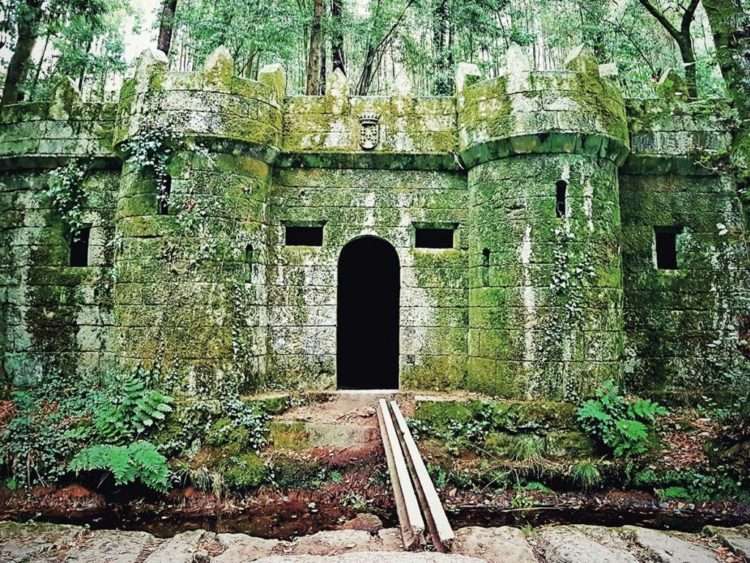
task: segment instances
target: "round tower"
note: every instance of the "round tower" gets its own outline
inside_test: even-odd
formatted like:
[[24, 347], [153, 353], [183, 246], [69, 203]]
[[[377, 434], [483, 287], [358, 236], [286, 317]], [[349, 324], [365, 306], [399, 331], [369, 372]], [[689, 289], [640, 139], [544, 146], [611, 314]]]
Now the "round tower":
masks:
[[461, 65], [457, 82], [460, 155], [469, 168], [469, 349], [467, 386], [471, 389], [509, 397], [527, 398], [538, 397], [574, 399], [604, 379], [620, 377], [623, 347], [623, 333], [618, 168], [628, 153], [628, 131], [623, 100], [617, 87], [587, 51], [577, 48], [567, 60], [563, 71], [532, 71], [519, 46], [510, 48], [504, 76], [480, 82], [475, 66]]
[[233, 75], [233, 63], [226, 49], [220, 48], [209, 57], [202, 71], [190, 73], [168, 72], [166, 57], [160, 52], [144, 52], [133, 77], [122, 89], [114, 142], [124, 159], [116, 214], [117, 246], [115, 264], [114, 320], [119, 358], [124, 367], [142, 366], [155, 369], [197, 392], [220, 392], [230, 386], [243, 391], [262, 386], [265, 370], [265, 306], [266, 208], [272, 161], [279, 152], [285, 79], [282, 68], [275, 65], [261, 70], [258, 81], [242, 80]]

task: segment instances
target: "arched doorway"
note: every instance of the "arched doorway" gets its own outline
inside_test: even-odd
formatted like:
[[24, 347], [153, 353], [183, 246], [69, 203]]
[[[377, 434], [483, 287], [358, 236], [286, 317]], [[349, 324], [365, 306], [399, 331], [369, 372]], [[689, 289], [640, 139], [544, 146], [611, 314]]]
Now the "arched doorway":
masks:
[[399, 304], [400, 276], [398, 254], [389, 243], [381, 239], [369, 236], [352, 240], [343, 249], [339, 258], [338, 273], [337, 371], [338, 389], [398, 389], [399, 321]]

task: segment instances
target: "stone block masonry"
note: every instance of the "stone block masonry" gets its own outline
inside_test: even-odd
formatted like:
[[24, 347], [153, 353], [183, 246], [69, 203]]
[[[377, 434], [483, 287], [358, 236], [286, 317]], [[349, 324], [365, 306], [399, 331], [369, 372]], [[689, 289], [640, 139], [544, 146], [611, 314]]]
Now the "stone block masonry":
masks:
[[[170, 72], [160, 52], [144, 52], [117, 105], [83, 103], [69, 82], [62, 83], [51, 101], [4, 107], [0, 116], [0, 346], [3, 376], [18, 384], [31, 384], [53, 371], [153, 368], [188, 393], [217, 395], [273, 389], [331, 389], [340, 384], [338, 335], [342, 329], [369, 336], [373, 357], [393, 353], [400, 389], [469, 390], [503, 397], [578, 400], [606, 378], [624, 381], [630, 389], [668, 394], [720, 393], [725, 370], [747, 370], [748, 296], [747, 225], [731, 174], [710, 161], [727, 149], [731, 131], [704, 110], [665, 93], [652, 100], [623, 100], [615, 81], [585, 50], [575, 49], [562, 71], [533, 71], [520, 49], [513, 47], [502, 76], [483, 81], [474, 65], [458, 65], [454, 97], [350, 97], [344, 76], [334, 73], [325, 96], [285, 96], [285, 72], [276, 64], [262, 70], [257, 81], [236, 78], [228, 51], [219, 48], [198, 73]], [[384, 240], [398, 256], [398, 310], [392, 327], [368, 327], [368, 317], [342, 328], [338, 300], [342, 249], [362, 236]], [[83, 170], [76, 202], [51, 197], [52, 178], [75, 165]], [[77, 240], [68, 223], [72, 208], [86, 231], [86, 242]], [[393, 330], [397, 349], [380, 349], [379, 335]]]

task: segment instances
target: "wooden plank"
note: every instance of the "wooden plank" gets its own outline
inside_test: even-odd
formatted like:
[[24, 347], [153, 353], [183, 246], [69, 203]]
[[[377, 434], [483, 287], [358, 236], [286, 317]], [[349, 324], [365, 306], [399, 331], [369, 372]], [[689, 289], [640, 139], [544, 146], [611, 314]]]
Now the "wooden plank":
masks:
[[392, 454], [395, 468], [403, 496], [406, 514], [409, 524], [418, 543], [422, 543], [425, 524], [420, 509], [419, 503], [415, 492], [392, 418], [387, 403], [384, 399], [380, 399], [379, 403], [383, 416], [383, 420]]
[[377, 412], [381, 437], [385, 452], [388, 469], [393, 490], [394, 498], [403, 542], [405, 550], [410, 550], [419, 547], [420, 543], [420, 536], [416, 534], [410, 523], [409, 516], [407, 512], [406, 503], [393, 452], [391, 441], [386, 425], [386, 419], [390, 420], [390, 414], [384, 401], [381, 400]]
[[409, 464], [413, 472], [414, 481], [417, 485], [417, 490], [420, 495], [429, 528], [437, 549], [441, 551], [448, 551], [455, 536], [429, 473], [412, 435], [396, 401], [391, 401], [390, 405], [395, 417], [400, 433], [400, 437], [403, 442]]

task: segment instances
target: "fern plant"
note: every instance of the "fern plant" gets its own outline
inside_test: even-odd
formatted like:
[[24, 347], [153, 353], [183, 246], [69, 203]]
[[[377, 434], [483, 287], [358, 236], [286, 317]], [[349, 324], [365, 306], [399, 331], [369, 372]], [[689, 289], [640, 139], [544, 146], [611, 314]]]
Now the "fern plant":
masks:
[[595, 391], [596, 398], [588, 400], [582, 404], [577, 413], [578, 420], [584, 430], [610, 449], [615, 457], [631, 457], [647, 453], [651, 442], [652, 427], [658, 416], [667, 414], [667, 409], [648, 399], [629, 399], [622, 395], [614, 382], [608, 380]]
[[96, 445], [85, 448], [73, 457], [69, 464], [69, 469], [75, 472], [100, 470], [111, 472], [116, 485], [126, 485], [139, 481], [150, 488], [160, 492], [165, 492], [168, 487], [170, 473], [166, 458], [160, 454], [151, 442], [141, 440], [126, 446], [102, 445]]
[[134, 374], [116, 379], [104, 404], [100, 405], [95, 418], [95, 426], [100, 437], [107, 443], [122, 443], [144, 434], [149, 430], [154, 429], [172, 410], [173, 398], [157, 390], [147, 388], [143, 380], [142, 372], [138, 371]]

